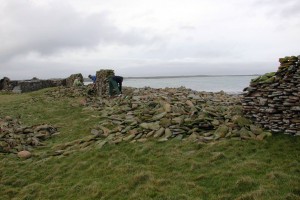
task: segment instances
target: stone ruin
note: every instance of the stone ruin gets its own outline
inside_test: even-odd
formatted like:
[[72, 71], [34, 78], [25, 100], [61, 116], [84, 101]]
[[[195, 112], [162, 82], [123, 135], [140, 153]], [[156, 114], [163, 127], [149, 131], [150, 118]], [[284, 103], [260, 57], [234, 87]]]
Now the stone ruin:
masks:
[[[84, 79], [81, 73], [77, 73], [79, 74], [73, 74], [68, 77], [69, 78], [63, 79], [54, 79], [42, 80], [34, 77], [33, 79], [29, 80], [25, 80], [19, 81], [15, 80], [11, 81], [9, 78], [5, 77], [4, 78], [0, 80], [0, 90], [7, 91], [11, 91], [15, 93], [19, 93], [35, 91], [41, 89], [51, 87], [56, 87], [61, 86], [72, 87], [75, 79], [77, 78], [81, 83], [84, 83]], [[96, 77], [97, 77], [95, 85], [96, 91], [97, 96], [102, 97], [107, 97], [109, 94], [109, 88], [108, 77], [110, 76], [114, 76], [114, 70], [106, 69], [98, 71], [97, 70]]]
[[21, 80], [19, 81], [15, 80], [11, 81], [9, 78], [5, 77], [4, 78], [0, 80], [0, 91], [11, 91], [15, 93], [19, 93], [28, 92], [39, 90], [45, 88], [51, 87], [55, 87], [65, 85], [65, 79], [56, 79], [42, 80], [35, 78], [34, 78], [30, 80]]
[[96, 76], [96, 90], [97, 96], [101, 97], [105, 97], [109, 96], [109, 88], [108, 77], [110, 76], [114, 76], [114, 70], [105, 69], [107, 70], [103, 70], [97, 71]]
[[63, 80], [62, 79], [58, 79], [56, 80], [37, 80], [19, 81], [15, 87], [13, 88], [13, 92], [19, 93], [26, 92], [36, 91], [45, 88], [52, 87], [56, 87], [62, 85]]
[[4, 78], [0, 80], [0, 92], [1, 90], [6, 91], [12, 91], [14, 87], [18, 85], [18, 81], [11, 81], [8, 77], [4, 77]]
[[4, 77], [4, 78], [0, 80], [0, 90], [8, 90], [10, 87], [10, 79], [8, 77]]
[[65, 80], [65, 85], [63, 86], [72, 87], [74, 82], [74, 81], [76, 78], [82, 83], [84, 82], [83, 77], [81, 73], [77, 73], [79, 74], [73, 74]]
[[300, 57], [292, 56], [279, 59], [280, 65], [277, 72], [268, 73], [251, 81], [250, 86], [244, 89], [245, 92], [243, 96], [242, 103], [244, 114], [249, 118], [261, 125], [261, 126], [274, 132], [282, 132], [293, 135], [300, 135]]
[[81, 83], [85, 82], [81, 73], [77, 73], [79, 74], [73, 74], [67, 78], [65, 79], [51, 79], [45, 80], [39, 79], [34, 77], [33, 79], [29, 80], [22, 80], [18, 81], [16, 80], [11, 81], [9, 78], [5, 77], [4, 78], [0, 80], [0, 90], [7, 91], [11, 91], [15, 93], [19, 93], [36, 91], [45, 88], [63, 86], [72, 87], [75, 79], [78, 78]]

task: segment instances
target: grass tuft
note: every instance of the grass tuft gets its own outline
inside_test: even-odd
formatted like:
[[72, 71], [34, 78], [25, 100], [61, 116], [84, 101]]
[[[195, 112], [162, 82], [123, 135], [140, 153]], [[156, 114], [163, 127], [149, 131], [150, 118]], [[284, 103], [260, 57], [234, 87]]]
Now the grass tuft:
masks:
[[296, 195], [292, 193], [288, 193], [285, 198], [285, 200], [300, 200], [300, 196], [298, 195]]
[[142, 185], [146, 183], [150, 180], [151, 176], [152, 175], [148, 172], [140, 172], [134, 176], [130, 185], [131, 185], [130, 188], [133, 189]]
[[236, 182], [236, 188], [242, 191], [247, 191], [252, 190], [258, 185], [256, 181], [252, 178], [248, 176], [243, 176], [245, 177], [242, 177], [238, 180]]
[[288, 175], [282, 172], [273, 171], [271, 172], [266, 175], [268, 179], [275, 180], [277, 180], [287, 178]]
[[222, 152], [214, 152], [213, 151], [212, 156], [210, 160], [210, 162], [213, 162], [224, 159], [226, 158], [225, 154]]

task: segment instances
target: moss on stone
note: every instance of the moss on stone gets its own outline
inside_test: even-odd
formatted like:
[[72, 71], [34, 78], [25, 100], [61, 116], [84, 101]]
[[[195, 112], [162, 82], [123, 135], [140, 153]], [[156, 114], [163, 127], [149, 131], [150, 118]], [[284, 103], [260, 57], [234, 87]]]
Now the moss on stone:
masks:
[[257, 79], [252, 79], [251, 82], [258, 83], [270, 82], [272, 79], [270, 79], [274, 77], [274, 81], [275, 80], [275, 76], [276, 72], [269, 72], [271, 73], [267, 73], [263, 75], [256, 78]]
[[248, 119], [244, 117], [240, 116], [236, 118], [234, 122], [235, 123], [239, 126], [242, 127], [249, 126], [253, 123]]
[[289, 63], [287, 62], [292, 62], [293, 63], [298, 61], [298, 57], [294, 56], [289, 57], [279, 58], [279, 62], [282, 64]]

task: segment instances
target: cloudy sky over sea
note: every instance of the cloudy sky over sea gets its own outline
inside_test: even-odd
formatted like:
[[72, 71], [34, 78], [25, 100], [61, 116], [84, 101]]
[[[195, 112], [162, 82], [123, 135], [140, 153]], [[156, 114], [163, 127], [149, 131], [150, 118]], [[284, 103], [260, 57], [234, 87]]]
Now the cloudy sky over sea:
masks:
[[277, 70], [279, 57], [300, 54], [300, 0], [294, 0], [190, 0], [91, 0], [0, 0], [0, 76], [6, 76], [12, 79], [66, 77], [73, 73], [81, 73], [86, 76], [100, 69], [110, 68], [115, 70], [116, 74], [127, 76], [152, 76], [212, 74], [259, 74]]

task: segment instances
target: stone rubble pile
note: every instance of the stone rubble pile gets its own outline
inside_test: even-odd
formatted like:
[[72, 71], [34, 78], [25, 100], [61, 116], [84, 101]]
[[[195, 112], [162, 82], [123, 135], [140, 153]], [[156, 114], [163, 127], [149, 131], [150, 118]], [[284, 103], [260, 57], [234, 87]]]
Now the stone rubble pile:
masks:
[[108, 94], [109, 88], [108, 77], [110, 76], [114, 76], [114, 70], [112, 70], [106, 69], [108, 70], [103, 70], [97, 71], [96, 76], [96, 90], [97, 96], [102, 98], [107, 97], [109, 96], [109, 92]]
[[175, 138], [180, 140], [185, 138], [193, 141], [206, 142], [227, 138], [233, 138], [237, 140], [246, 139], [250, 139], [261, 140], [271, 134], [264, 131], [242, 116], [242, 112], [240, 96], [236, 95], [230, 95], [223, 92], [214, 93], [210, 92], [198, 92], [183, 87], [179, 88], [168, 88], [162, 89], [144, 88], [140, 89], [132, 88], [124, 88], [123, 96], [112, 99], [94, 99], [94, 101], [87, 99], [86, 105], [99, 113], [100, 120], [99, 125], [92, 129], [92, 134], [109, 138], [109, 142], [116, 143], [123, 141], [145, 141], [150, 138], [154, 138], [160, 141], [166, 141], [170, 139]]
[[83, 97], [88, 96], [88, 91], [92, 89], [92, 86], [90, 85], [86, 86], [76, 87], [65, 87], [61, 86], [56, 88], [52, 90], [46, 91], [44, 95], [47, 97], [54, 99], [60, 99], [65, 97], [70, 98]]
[[34, 147], [43, 145], [42, 141], [43, 141], [51, 137], [51, 136], [59, 134], [56, 128], [50, 125], [46, 124], [31, 126], [26, 126], [22, 125], [19, 121], [8, 116], [0, 119], [0, 153], [17, 153], [25, 150], [30, 151]]
[[262, 125], [262, 127], [270, 130], [274, 132], [282, 132], [293, 135], [300, 135], [300, 57], [292, 56], [279, 59], [280, 65], [277, 72], [266, 74], [253, 80], [250, 84], [250, 86], [244, 89], [245, 92], [242, 101], [243, 108], [245, 116]]
[[123, 92], [123, 96], [112, 98], [102, 98], [87, 96], [84, 110], [86, 110], [95, 117], [99, 117], [99, 123], [91, 129], [91, 134], [83, 138], [54, 146], [51, 155], [67, 155], [73, 152], [91, 147], [96, 148], [101, 148], [106, 144], [117, 144], [123, 142], [145, 142], [148, 140], [155, 140], [159, 142], [164, 142], [172, 139], [203, 143], [213, 142], [219, 140], [229, 139], [236, 140], [262, 140], [266, 137], [271, 136], [271, 133], [265, 131], [261, 128], [256, 126], [248, 119], [243, 117], [241, 103], [241, 96], [237, 95], [230, 95], [223, 92], [214, 93], [210, 92], [197, 92], [183, 87], [177, 88], [154, 89], [149, 87], [139, 89], [135, 88], [124, 87]]

